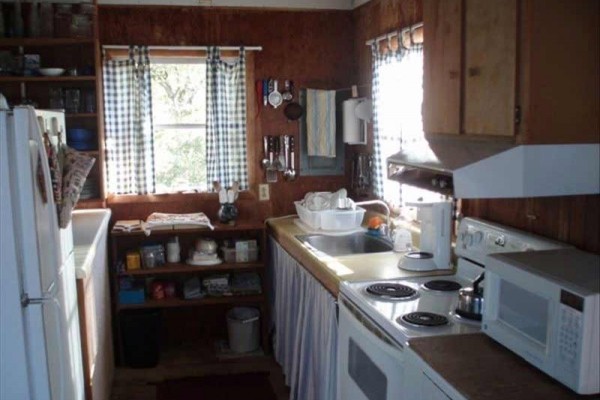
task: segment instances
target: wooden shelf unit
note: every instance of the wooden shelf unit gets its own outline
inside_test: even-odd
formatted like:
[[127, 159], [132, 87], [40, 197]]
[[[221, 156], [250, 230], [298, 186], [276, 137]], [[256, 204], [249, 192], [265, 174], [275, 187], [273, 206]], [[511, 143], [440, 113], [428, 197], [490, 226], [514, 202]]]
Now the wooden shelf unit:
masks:
[[96, 76], [73, 76], [63, 75], [61, 76], [0, 76], [0, 83], [9, 83], [13, 82], [18, 83], [22, 82], [25, 83], [48, 82], [93, 82], [96, 80]]
[[96, 42], [94, 38], [65, 38], [43, 37], [37, 38], [0, 38], [0, 47], [11, 47], [15, 46], [28, 47], [63, 46], [68, 45], [92, 45]]
[[228, 305], [255, 304], [263, 303], [265, 300], [265, 296], [261, 294], [256, 294], [254, 295], [242, 295], [214, 297], [206, 297], [198, 299], [184, 299], [176, 298], [156, 300], [148, 300], [142, 304], [125, 304], [117, 306], [119, 310], [131, 309], [154, 308], [192, 307], [196, 306], [217, 305], [223, 304]]
[[26, 37], [0, 38], [0, 51], [10, 51], [14, 56], [28, 54], [39, 54], [41, 67], [59, 67], [68, 70], [75, 67], [80, 71], [89, 69], [88, 73], [96, 75], [63, 75], [54, 77], [48, 76], [0, 76], [0, 83], [3, 93], [11, 104], [18, 104], [24, 99], [32, 100], [41, 109], [50, 109], [49, 88], [64, 88], [81, 89], [81, 105], [86, 91], [91, 91], [95, 92], [96, 112], [90, 113], [83, 113], [65, 114], [66, 128], [85, 128], [95, 131], [98, 151], [89, 154], [96, 158], [96, 164], [90, 173], [98, 183], [98, 197], [79, 201], [77, 208], [105, 207], [104, 172], [104, 145], [102, 81], [101, 72], [101, 55], [99, 37], [97, 0], [87, 2], [95, 8], [92, 19], [92, 36], [83, 38], [77, 37], [40, 37], [32, 38]]
[[215, 265], [198, 266], [181, 263], [168, 263], [163, 266], [151, 269], [143, 269], [121, 272], [117, 275], [121, 277], [147, 277], [180, 274], [195, 274], [209, 272], [222, 272], [248, 270], [255, 270], [263, 267], [263, 262], [253, 262], [251, 263], [223, 263]]
[[[225, 320], [225, 309], [235, 306], [253, 306], [259, 309], [261, 314], [261, 346], [267, 352], [269, 348], [268, 333], [269, 315], [266, 291], [267, 238], [263, 221], [240, 221], [234, 226], [225, 224], [215, 223], [214, 230], [205, 227], [199, 228], [181, 228], [174, 226], [169, 229], [154, 229], [148, 237], [143, 231], [129, 232], [111, 231], [110, 235], [111, 249], [110, 280], [113, 314], [116, 357], [120, 364], [124, 365], [122, 335], [120, 329], [120, 314], [131, 310], [160, 309], [162, 313], [169, 313], [169, 319], [181, 312], [192, 313], [198, 318], [208, 318], [207, 315], [219, 315], [218, 319], [207, 322], [214, 324]], [[230, 239], [256, 239], [258, 243], [258, 260], [254, 262], [231, 263], [225, 262], [216, 265], [202, 266], [189, 265], [184, 263], [168, 263], [160, 267], [127, 271], [117, 271], [117, 264], [124, 262], [127, 251], [134, 250], [146, 242], [165, 244], [173, 236], [179, 236], [182, 260], [197, 238], [213, 238], [221, 247], [222, 241]], [[207, 296], [196, 299], [184, 299], [181, 295], [181, 284], [183, 280], [196, 276], [202, 277], [214, 274], [237, 272], [256, 272], [261, 280], [261, 293], [244, 295]], [[145, 281], [147, 289], [150, 280], [173, 281], [177, 287], [177, 298], [151, 299], [146, 288], [144, 304], [119, 304], [119, 280], [126, 277]], [[176, 325], [163, 326], [162, 331], [176, 330], [179, 334], [186, 322], [178, 320]], [[206, 314], [202, 307], [218, 308]], [[219, 258], [223, 256], [219, 250]]]

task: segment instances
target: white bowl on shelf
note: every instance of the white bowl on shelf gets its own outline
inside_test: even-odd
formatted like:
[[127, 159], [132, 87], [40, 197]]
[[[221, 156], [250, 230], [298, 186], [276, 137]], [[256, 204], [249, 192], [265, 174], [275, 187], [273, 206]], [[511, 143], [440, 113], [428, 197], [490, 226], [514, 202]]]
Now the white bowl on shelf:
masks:
[[44, 76], [55, 77], [60, 76], [65, 73], [65, 69], [63, 68], [40, 68], [39, 70], [40, 74]]

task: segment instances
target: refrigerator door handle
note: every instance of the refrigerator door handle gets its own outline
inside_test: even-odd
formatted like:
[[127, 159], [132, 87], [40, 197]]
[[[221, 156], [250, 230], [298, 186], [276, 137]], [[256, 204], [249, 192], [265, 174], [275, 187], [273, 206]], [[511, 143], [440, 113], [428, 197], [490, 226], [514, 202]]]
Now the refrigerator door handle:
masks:
[[[50, 290], [40, 298], [30, 298], [27, 293], [22, 294], [21, 298], [21, 302], [24, 308], [30, 305], [52, 305], [56, 307], [56, 331], [59, 337], [63, 337], [64, 334], [60, 318], [62, 310], [58, 299], [50, 294], [55, 286], [51, 286]], [[58, 399], [62, 399], [64, 398], [65, 364], [63, 357], [59, 357], [59, 368], [60, 372], [59, 387], [59, 395]], [[57, 343], [59, 354], [64, 355], [64, 350], [63, 343], [59, 340]]]

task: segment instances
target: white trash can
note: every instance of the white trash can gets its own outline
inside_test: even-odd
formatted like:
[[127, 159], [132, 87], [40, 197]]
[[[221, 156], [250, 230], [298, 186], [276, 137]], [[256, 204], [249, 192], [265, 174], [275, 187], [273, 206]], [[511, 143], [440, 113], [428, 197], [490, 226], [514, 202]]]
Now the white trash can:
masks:
[[259, 327], [260, 313], [258, 309], [246, 307], [236, 307], [228, 311], [227, 318], [229, 345], [233, 352], [240, 353], [250, 352], [259, 348]]

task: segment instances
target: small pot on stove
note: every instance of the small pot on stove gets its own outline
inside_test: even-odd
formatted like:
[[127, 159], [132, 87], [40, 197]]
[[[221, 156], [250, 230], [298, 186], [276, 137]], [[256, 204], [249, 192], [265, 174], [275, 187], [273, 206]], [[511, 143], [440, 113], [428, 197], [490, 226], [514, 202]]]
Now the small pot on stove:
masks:
[[483, 288], [479, 285], [484, 279], [484, 273], [481, 273], [473, 283], [472, 287], [463, 288], [459, 290], [459, 298], [457, 307], [455, 311], [458, 316], [465, 318], [480, 321], [482, 318], [484, 300], [483, 295]]

